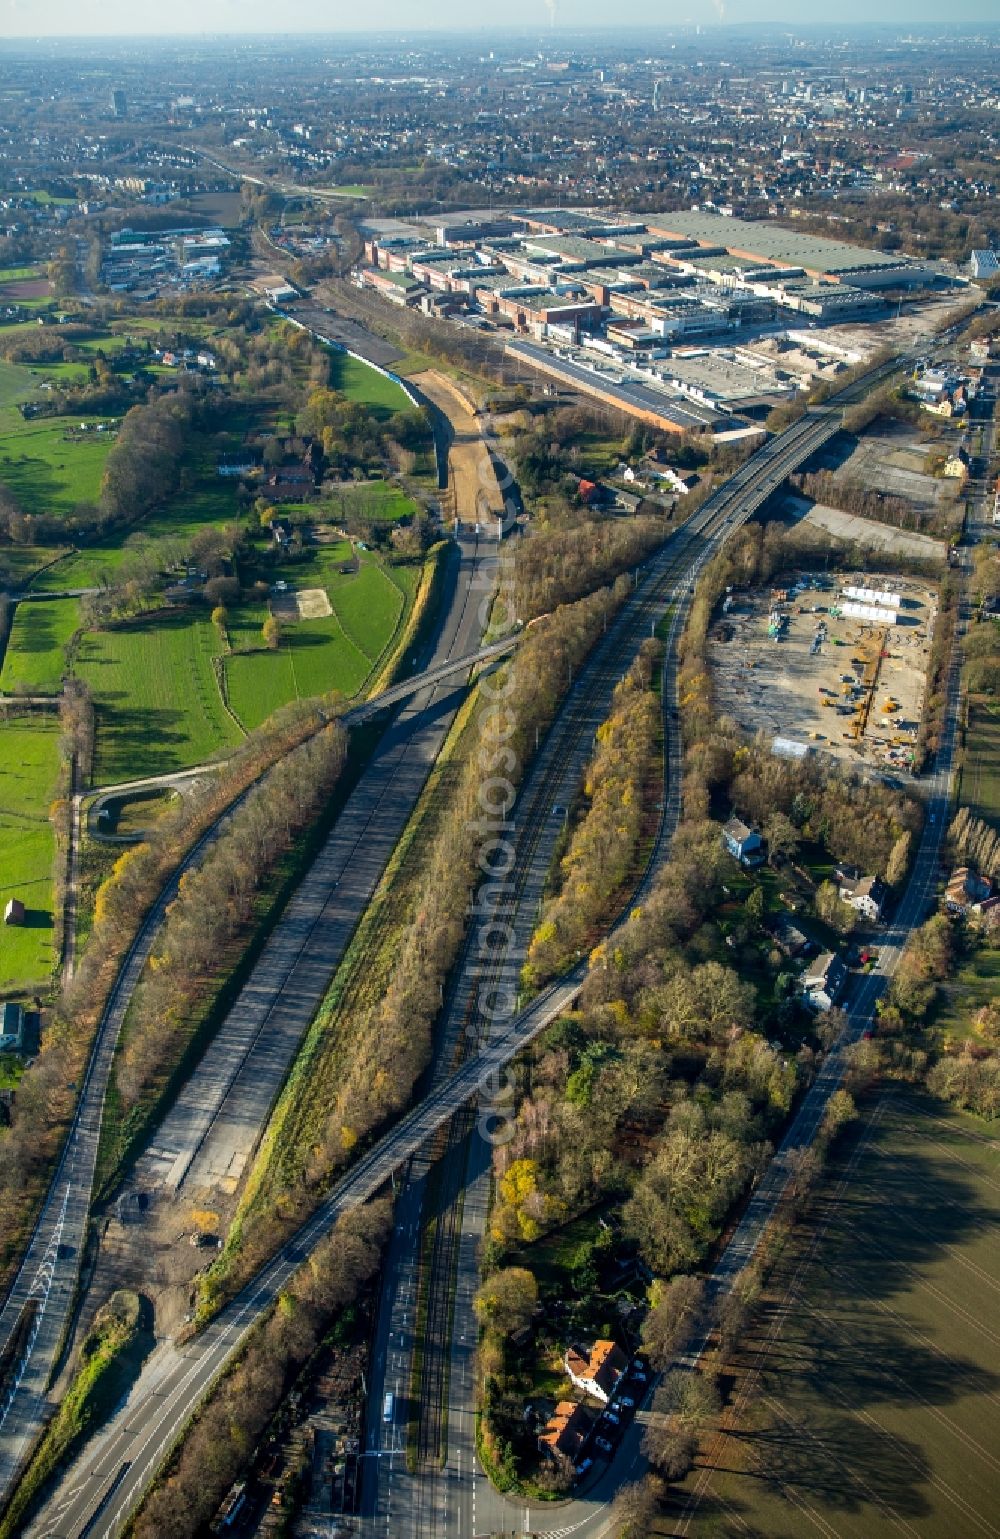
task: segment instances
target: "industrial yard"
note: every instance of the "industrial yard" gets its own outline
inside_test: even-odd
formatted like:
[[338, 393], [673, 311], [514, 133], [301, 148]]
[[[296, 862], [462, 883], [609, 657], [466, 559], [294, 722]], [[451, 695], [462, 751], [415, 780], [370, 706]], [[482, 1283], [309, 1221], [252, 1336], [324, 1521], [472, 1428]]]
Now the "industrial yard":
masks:
[[892, 774], [909, 771], [923, 707], [925, 676], [937, 604], [936, 590], [924, 580], [904, 579], [892, 574], [827, 574], [794, 572], [782, 574], [766, 587], [727, 594], [709, 634], [709, 657], [718, 709], [750, 734], [762, 731], [776, 741], [777, 750], [794, 756], [817, 750], [852, 763], [863, 762]]

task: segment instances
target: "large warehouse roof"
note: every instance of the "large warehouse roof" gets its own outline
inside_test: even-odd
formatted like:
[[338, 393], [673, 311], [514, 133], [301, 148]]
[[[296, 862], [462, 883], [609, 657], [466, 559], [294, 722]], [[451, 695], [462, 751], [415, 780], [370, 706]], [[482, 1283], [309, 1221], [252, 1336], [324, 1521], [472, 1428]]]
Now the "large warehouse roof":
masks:
[[900, 257], [790, 229], [766, 221], [749, 221], [707, 212], [683, 211], [647, 216], [648, 227], [652, 233], [694, 239], [703, 244], [724, 245], [730, 252], [788, 266], [799, 266], [812, 273], [849, 274], [852, 270], [900, 266]]

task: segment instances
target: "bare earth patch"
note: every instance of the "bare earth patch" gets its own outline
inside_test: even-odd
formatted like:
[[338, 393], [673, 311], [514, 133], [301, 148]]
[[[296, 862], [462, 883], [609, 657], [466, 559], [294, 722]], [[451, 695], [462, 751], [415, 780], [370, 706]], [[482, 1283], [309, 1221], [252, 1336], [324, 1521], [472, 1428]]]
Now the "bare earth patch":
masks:
[[322, 587], [298, 591], [295, 596], [299, 618], [304, 619], [324, 618], [332, 614], [332, 608], [326, 591]]
[[47, 298], [53, 292], [51, 285], [47, 279], [43, 278], [33, 279], [14, 280], [0, 286], [0, 299], [12, 302], [20, 300]]

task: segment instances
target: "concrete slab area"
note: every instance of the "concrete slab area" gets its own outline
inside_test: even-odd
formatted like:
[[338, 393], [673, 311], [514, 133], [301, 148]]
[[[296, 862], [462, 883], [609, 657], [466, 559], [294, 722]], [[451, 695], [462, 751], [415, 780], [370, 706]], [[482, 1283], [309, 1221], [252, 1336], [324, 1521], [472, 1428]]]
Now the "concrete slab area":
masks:
[[810, 526], [821, 529], [846, 543], [858, 545], [876, 551], [944, 563], [947, 557], [947, 543], [922, 534], [896, 529], [889, 525], [841, 511], [821, 503], [811, 504], [808, 499], [791, 497], [784, 502], [784, 509]]
[[[708, 656], [718, 708], [744, 731], [791, 740], [810, 752], [822, 752], [848, 763], [878, 766], [889, 772], [906, 771], [922, 713], [926, 670], [937, 604], [936, 589], [923, 581], [901, 578], [890, 571], [820, 575], [821, 588], [808, 587], [803, 572], [779, 573], [767, 587], [734, 594], [728, 611], [718, 611], [709, 635]], [[885, 627], [837, 614], [847, 585], [891, 591], [901, 596], [898, 624]], [[863, 684], [877, 666], [870, 702]], [[780, 634], [772, 635], [772, 617], [781, 615]]]

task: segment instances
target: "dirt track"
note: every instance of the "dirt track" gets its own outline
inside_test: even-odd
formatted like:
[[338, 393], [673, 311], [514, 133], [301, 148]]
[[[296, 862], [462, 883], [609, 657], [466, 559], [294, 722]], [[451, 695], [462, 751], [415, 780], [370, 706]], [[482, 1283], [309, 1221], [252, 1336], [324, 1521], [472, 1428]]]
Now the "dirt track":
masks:
[[465, 522], [482, 521], [503, 514], [503, 499], [491, 460], [481, 437], [479, 426], [469, 401], [452, 380], [436, 370], [427, 370], [412, 376], [412, 382], [448, 418], [453, 435], [449, 448], [449, 501], [453, 510]]

